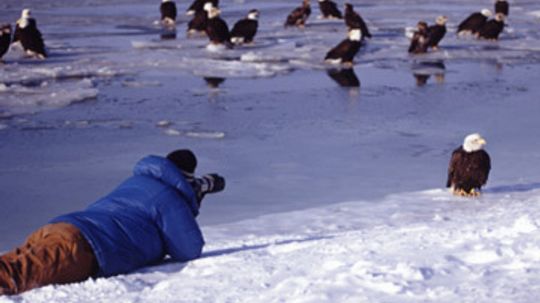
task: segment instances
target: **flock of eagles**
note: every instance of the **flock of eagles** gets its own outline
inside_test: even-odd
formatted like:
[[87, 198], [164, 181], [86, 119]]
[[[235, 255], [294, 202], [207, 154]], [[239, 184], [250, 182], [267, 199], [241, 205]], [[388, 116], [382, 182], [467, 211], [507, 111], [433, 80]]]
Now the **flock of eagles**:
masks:
[[[235, 23], [230, 31], [225, 21], [220, 17], [219, 0], [195, 0], [187, 10], [186, 14], [192, 17], [187, 26], [188, 37], [194, 35], [206, 35], [211, 44], [231, 48], [237, 45], [252, 43], [257, 32], [259, 11], [255, 9], [248, 12], [245, 18]], [[456, 196], [478, 196], [481, 188], [487, 181], [491, 166], [490, 157], [484, 149], [486, 142], [479, 134], [471, 134], [466, 137], [462, 145], [453, 151], [449, 164], [447, 185]], [[346, 2], [344, 13], [340, 11], [336, 3], [331, 0], [317, 0], [322, 17], [326, 19], [343, 19], [348, 29], [348, 37], [327, 52], [324, 60], [329, 63], [351, 67], [354, 59], [365, 39], [372, 36], [365, 21], [354, 9], [352, 4]], [[47, 54], [42, 35], [29, 9], [23, 9], [12, 36], [12, 28], [10, 24], [0, 25], [0, 63], [2, 57], [10, 48], [11, 44], [19, 44], [28, 56], [45, 59]], [[457, 30], [458, 36], [469, 35], [480, 39], [497, 40], [504, 28], [509, 9], [508, 0], [495, 0], [495, 15], [488, 9], [473, 13], [460, 23]], [[439, 15], [434, 25], [429, 26], [425, 21], [418, 22], [415, 32], [412, 36], [408, 52], [414, 54], [427, 53], [430, 49], [437, 50], [440, 42], [445, 37], [447, 17]], [[293, 10], [286, 18], [284, 27], [304, 27], [311, 14], [310, 0], [303, 0], [301, 5]], [[162, 0], [160, 7], [162, 26], [175, 26], [177, 14], [176, 3], [172, 0]]]

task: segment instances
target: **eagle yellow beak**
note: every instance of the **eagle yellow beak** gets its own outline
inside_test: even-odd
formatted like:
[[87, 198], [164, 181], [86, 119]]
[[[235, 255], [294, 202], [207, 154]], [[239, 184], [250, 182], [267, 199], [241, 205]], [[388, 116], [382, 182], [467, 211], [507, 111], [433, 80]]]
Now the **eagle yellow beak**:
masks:
[[487, 141], [486, 140], [482, 138], [482, 139], [479, 140], [479, 143], [483, 145], [486, 145], [487, 143]]

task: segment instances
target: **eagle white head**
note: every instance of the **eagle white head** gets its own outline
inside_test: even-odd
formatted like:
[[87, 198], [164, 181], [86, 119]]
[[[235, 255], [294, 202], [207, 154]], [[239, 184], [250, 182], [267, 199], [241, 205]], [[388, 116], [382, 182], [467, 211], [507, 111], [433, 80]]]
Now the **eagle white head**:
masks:
[[31, 10], [27, 8], [25, 9], [23, 9], [21, 13], [21, 18], [25, 19], [26, 18], [31, 18]]
[[448, 20], [448, 17], [444, 16], [438, 16], [436, 19], [436, 23], [437, 25], [441, 25], [441, 26], [446, 24]]
[[203, 10], [207, 12], [211, 12], [209, 11], [213, 8], [213, 4], [210, 2], [206, 2], [203, 7]]
[[362, 36], [361, 31], [360, 29], [351, 29], [348, 34], [348, 36], [349, 40], [354, 41], [361, 41]]
[[259, 11], [255, 9], [251, 10], [250, 10], [247, 16], [247, 19], [254, 20], [258, 20], [259, 15]]
[[215, 7], [212, 6], [208, 12], [208, 18], [211, 19], [215, 18], [219, 16], [221, 12], [219, 8]]
[[463, 145], [463, 149], [467, 152], [473, 152], [478, 151], [483, 149], [483, 148], [487, 143], [485, 139], [481, 137], [481, 135], [477, 133], [475, 133], [469, 135], [465, 137]]
[[481, 12], [481, 14], [485, 16], [486, 17], [490, 17], [492, 16], [492, 12], [488, 9], [482, 9]]

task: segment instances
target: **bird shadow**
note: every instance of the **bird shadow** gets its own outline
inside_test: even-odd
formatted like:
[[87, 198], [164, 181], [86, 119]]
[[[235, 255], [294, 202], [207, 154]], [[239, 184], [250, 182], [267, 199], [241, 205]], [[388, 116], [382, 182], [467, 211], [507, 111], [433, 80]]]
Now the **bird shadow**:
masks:
[[504, 193], [521, 192], [525, 192], [540, 189], [540, 182], [537, 182], [533, 183], [521, 184], [505, 185], [489, 188], [484, 190], [485, 193]]

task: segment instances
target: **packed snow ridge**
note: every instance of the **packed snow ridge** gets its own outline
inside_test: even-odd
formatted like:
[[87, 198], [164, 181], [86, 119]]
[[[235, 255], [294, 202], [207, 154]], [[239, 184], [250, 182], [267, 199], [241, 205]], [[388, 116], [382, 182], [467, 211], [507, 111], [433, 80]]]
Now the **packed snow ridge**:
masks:
[[390, 196], [381, 201], [349, 202], [321, 208], [265, 216], [245, 221], [204, 228], [207, 244], [202, 258], [184, 264], [172, 263], [149, 267], [132, 274], [62, 286], [50, 286], [33, 290], [16, 297], [1, 297], [0, 302], [153, 302], [449, 302], [536, 302], [540, 291], [540, 216], [540, 184], [493, 188], [477, 199], [458, 198], [441, 189]]

